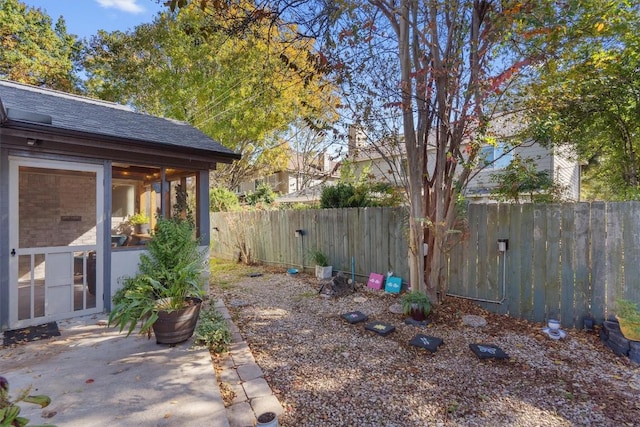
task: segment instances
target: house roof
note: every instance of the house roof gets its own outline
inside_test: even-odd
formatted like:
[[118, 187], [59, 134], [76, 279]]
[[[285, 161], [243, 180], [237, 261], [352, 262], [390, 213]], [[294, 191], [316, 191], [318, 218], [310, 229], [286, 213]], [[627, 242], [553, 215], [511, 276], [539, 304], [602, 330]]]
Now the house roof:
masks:
[[216, 161], [229, 163], [240, 156], [185, 122], [139, 113], [126, 106], [85, 97], [8, 81], [0, 79], [0, 127], [14, 128], [19, 127], [54, 133], [90, 135], [107, 141], [112, 140], [134, 144], [150, 144], [150, 148], [180, 149], [216, 157]]

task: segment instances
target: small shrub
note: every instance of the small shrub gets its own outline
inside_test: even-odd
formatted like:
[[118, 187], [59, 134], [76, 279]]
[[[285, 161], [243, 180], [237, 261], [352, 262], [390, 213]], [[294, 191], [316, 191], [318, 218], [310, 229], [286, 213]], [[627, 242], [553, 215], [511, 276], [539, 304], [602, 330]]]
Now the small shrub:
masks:
[[277, 195], [269, 185], [265, 183], [261, 183], [263, 184], [258, 185], [255, 192], [249, 192], [246, 196], [246, 200], [248, 204], [252, 206], [256, 206], [260, 204], [270, 205], [275, 202]]
[[240, 209], [240, 203], [237, 195], [233, 192], [224, 188], [211, 188], [210, 191], [210, 212], [217, 212], [236, 211]]
[[312, 261], [317, 265], [323, 267], [329, 266], [330, 261], [328, 256], [325, 253], [318, 249], [311, 249], [313, 250], [309, 250], [309, 256]]
[[231, 332], [226, 321], [220, 312], [213, 305], [209, 305], [207, 308], [202, 310], [200, 314], [199, 321], [194, 334], [194, 344], [206, 346], [211, 352], [220, 353], [227, 351], [232, 339]]
[[616, 312], [619, 317], [627, 320], [633, 323], [640, 323], [640, 311], [637, 306], [633, 301], [625, 299], [619, 299], [615, 301], [617, 307]]

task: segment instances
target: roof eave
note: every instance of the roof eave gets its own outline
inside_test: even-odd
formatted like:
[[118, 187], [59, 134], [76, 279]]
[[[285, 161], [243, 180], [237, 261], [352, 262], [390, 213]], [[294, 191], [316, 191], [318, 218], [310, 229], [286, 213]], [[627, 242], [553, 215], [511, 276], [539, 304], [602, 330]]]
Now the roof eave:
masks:
[[180, 147], [175, 145], [132, 138], [118, 137], [114, 136], [55, 127], [48, 125], [42, 125], [29, 122], [19, 121], [6, 118], [2, 125], [4, 128], [19, 130], [40, 132], [53, 135], [91, 139], [94, 139], [106, 142], [115, 142], [127, 144], [135, 146], [149, 148], [149, 144], [153, 144], [152, 148], [164, 150], [175, 150], [180, 149], [181, 152], [197, 154], [206, 156], [215, 157], [216, 162], [225, 163], [231, 163], [235, 160], [241, 160], [241, 154], [233, 152], [226, 152], [209, 150], [205, 150], [188, 147]]

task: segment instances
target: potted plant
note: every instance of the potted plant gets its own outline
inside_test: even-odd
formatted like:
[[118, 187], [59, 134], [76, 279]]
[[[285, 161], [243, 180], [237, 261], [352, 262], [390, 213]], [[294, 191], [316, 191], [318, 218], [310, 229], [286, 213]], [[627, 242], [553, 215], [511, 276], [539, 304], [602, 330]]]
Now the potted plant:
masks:
[[318, 249], [314, 249], [310, 251], [310, 256], [312, 260], [315, 264], [315, 274], [318, 279], [323, 280], [330, 279], [332, 276], [332, 266], [329, 265], [329, 258], [325, 253]]
[[401, 302], [403, 313], [411, 316], [413, 320], [420, 321], [424, 321], [430, 312], [431, 306], [430, 301], [425, 292], [419, 290], [415, 290], [405, 293], [401, 298]]
[[616, 319], [618, 320], [622, 334], [626, 338], [633, 341], [640, 341], [640, 311], [637, 306], [633, 301], [625, 299], [618, 299], [616, 302], [617, 309], [616, 310]]
[[128, 218], [127, 222], [132, 226], [136, 233], [141, 233], [141, 229], [142, 225], [148, 224], [150, 222], [150, 218], [144, 214], [142, 213], [137, 213], [133, 215], [132, 215]]
[[132, 333], [138, 323], [141, 322], [140, 333], [150, 335], [153, 329], [158, 343], [176, 343], [184, 341], [192, 335], [195, 328], [202, 301], [203, 290], [202, 275], [205, 268], [204, 253], [199, 248], [199, 241], [193, 237], [194, 229], [188, 221], [177, 219], [159, 219], [155, 230], [147, 246], [149, 252], [141, 255], [137, 275], [123, 279], [123, 287], [116, 292], [113, 299], [114, 304], [109, 317], [109, 324], [120, 327], [120, 332], [127, 327], [128, 335]]

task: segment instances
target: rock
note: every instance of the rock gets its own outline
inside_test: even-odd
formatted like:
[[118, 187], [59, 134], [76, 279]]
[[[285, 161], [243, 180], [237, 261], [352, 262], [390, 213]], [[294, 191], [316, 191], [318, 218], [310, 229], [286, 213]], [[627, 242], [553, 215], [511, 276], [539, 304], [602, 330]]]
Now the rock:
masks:
[[483, 327], [487, 325], [487, 321], [483, 317], [475, 315], [464, 315], [462, 318], [463, 323], [470, 326], [475, 327], [473, 328]]
[[392, 313], [397, 314], [403, 314], [403, 312], [402, 307], [400, 303], [394, 303], [389, 307], [389, 311]]
[[356, 297], [352, 300], [357, 303], [362, 303], [367, 301], [367, 298], [365, 297]]

